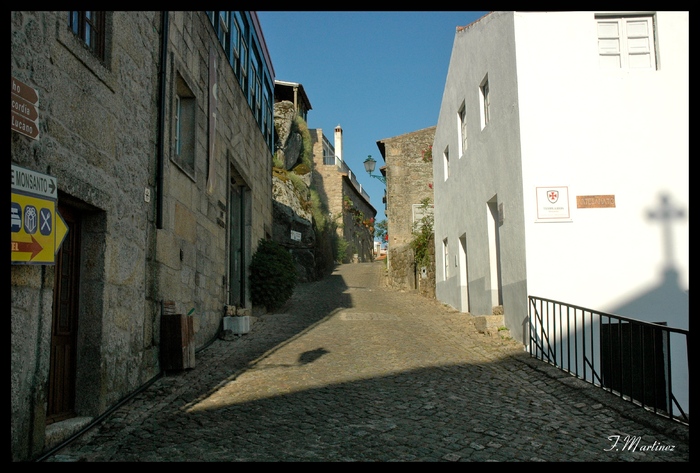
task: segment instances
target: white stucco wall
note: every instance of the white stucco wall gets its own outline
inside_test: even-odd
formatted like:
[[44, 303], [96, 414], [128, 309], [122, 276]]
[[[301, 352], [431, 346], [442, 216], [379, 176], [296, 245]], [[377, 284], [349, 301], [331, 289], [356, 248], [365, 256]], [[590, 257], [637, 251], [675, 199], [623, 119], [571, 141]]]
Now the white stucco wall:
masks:
[[[657, 69], [646, 70], [603, 70], [599, 65], [595, 12], [494, 12], [456, 33], [433, 147], [435, 190], [436, 294], [438, 300], [475, 315], [490, 313], [494, 298], [494, 229], [499, 236], [500, 286], [505, 322], [512, 333], [526, 344], [527, 299], [530, 295], [688, 330], [689, 246], [689, 12], [656, 12]], [[567, 219], [538, 220], [537, 187], [566, 190]], [[488, 73], [491, 98], [491, 122], [480, 129], [479, 85]], [[469, 143], [465, 156], [458, 157], [457, 111], [466, 100]], [[614, 208], [577, 208], [577, 196], [614, 196]], [[673, 211], [671, 220], [650, 219], [650, 212], [660, 213], [665, 198]], [[487, 210], [489, 200], [503, 209], [502, 222], [496, 225]], [[443, 239], [448, 238], [448, 277], [443, 278]], [[442, 155], [447, 147], [450, 151], [450, 174], [446, 180]], [[685, 358], [685, 345], [672, 352], [674, 363]], [[460, 239], [466, 237], [467, 257], [461, 257]], [[687, 367], [674, 368], [674, 384]]]
[[[689, 86], [688, 14], [681, 12], [658, 12], [657, 19], [659, 65], [657, 70], [602, 70], [598, 64], [595, 20], [592, 12], [560, 12], [543, 14], [515, 13], [515, 20], [526, 241], [528, 294], [550, 298], [595, 309], [652, 321], [663, 321], [680, 328], [688, 328], [687, 314], [639, 312], [643, 308], [631, 303], [663, 282], [666, 269], [671, 266], [677, 271], [679, 291], [688, 291], [689, 117]], [[535, 189], [540, 186], [567, 186], [572, 220], [566, 223], [538, 223]], [[659, 211], [661, 194], [668, 195], [671, 204], [686, 215], [671, 222], [671, 262], [661, 220], [649, 219], [648, 211]], [[577, 208], [576, 196], [615, 195], [615, 208]], [[631, 304], [635, 309], [633, 314], [626, 310]]]
[[[502, 303], [511, 307], [512, 326], [519, 325], [526, 316], [525, 259], [522, 182], [519, 139], [517, 85], [515, 70], [515, 40], [513, 36], [513, 16], [505, 12], [493, 12], [456, 34], [433, 147], [433, 163], [435, 198], [436, 284], [436, 298], [458, 309], [477, 315], [489, 315], [498, 301], [489, 248], [493, 246], [493, 222], [488, 203], [503, 207], [504, 221], [499, 227], [501, 264]], [[491, 122], [481, 129], [480, 85], [487, 74], [491, 92]], [[458, 111], [464, 101], [466, 108], [467, 133], [468, 141], [467, 148], [462, 156], [458, 156]], [[449, 267], [447, 280], [443, 278], [443, 239], [448, 238]], [[449, 147], [450, 161], [449, 177], [445, 178], [443, 154]], [[464, 246], [460, 239], [466, 242], [466, 257], [462, 256]]]

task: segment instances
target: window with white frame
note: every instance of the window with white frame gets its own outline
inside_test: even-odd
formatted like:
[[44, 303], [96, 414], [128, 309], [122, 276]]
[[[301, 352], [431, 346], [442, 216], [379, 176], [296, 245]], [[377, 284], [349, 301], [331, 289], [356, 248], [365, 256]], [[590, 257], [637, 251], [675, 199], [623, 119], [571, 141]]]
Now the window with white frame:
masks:
[[446, 238], [444, 239], [443, 240], [443, 280], [447, 280], [449, 273], [449, 262], [448, 243], [448, 239]]
[[219, 17], [217, 32], [218, 38], [225, 52], [228, 54], [230, 50], [230, 36], [229, 32], [230, 28], [230, 12], [226, 11], [219, 11], [218, 19]]
[[490, 98], [489, 87], [488, 74], [481, 83], [479, 88], [480, 92], [481, 118], [481, 129], [483, 130], [485, 126], [489, 123], [490, 119]]
[[272, 111], [273, 109], [271, 104], [269, 88], [264, 86], [263, 91], [263, 133], [265, 137], [268, 142], [272, 139]]
[[250, 61], [250, 102], [249, 102], [255, 118], [260, 125], [262, 120], [262, 115], [261, 111], [262, 107], [262, 84], [260, 58], [256, 47], [253, 44], [250, 51], [251, 56]]
[[241, 18], [241, 32], [239, 52], [240, 68], [239, 82], [244, 93], [248, 97], [248, 47], [248, 33], [249, 29], [245, 18]]
[[232, 27], [231, 38], [231, 51], [229, 60], [233, 68], [235, 75], [239, 77], [241, 68], [240, 59], [241, 35], [241, 30], [238, 18], [234, 16], [231, 23]]
[[596, 16], [599, 63], [602, 68], [607, 69], [656, 69], [656, 57], [654, 19], [652, 15], [623, 16], [600, 16]]
[[444, 173], [444, 180], [447, 180], [449, 176], [450, 171], [449, 152], [449, 147], [450, 146], [446, 147], [443, 153]]
[[463, 102], [458, 112], [458, 119], [459, 151], [458, 155], [460, 159], [466, 152], [467, 148], [467, 139], [466, 116], [466, 106], [464, 102]]

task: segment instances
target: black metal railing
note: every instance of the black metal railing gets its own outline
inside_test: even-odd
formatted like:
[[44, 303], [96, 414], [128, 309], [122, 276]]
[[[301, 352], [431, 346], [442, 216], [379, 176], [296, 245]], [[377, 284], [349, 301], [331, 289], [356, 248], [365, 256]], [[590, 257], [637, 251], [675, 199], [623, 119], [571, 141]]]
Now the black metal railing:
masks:
[[689, 424], [689, 330], [667, 327], [663, 322], [653, 323], [593, 310], [545, 298], [528, 296], [529, 328], [529, 351], [531, 356], [550, 363], [578, 378], [600, 387], [626, 400], [666, 417]]
[[348, 177], [355, 188], [366, 200], [368, 202], [370, 202], [370, 197], [368, 193], [358, 181], [355, 174], [343, 160], [339, 158], [337, 160], [337, 165], [339, 172], [343, 173], [347, 173]]

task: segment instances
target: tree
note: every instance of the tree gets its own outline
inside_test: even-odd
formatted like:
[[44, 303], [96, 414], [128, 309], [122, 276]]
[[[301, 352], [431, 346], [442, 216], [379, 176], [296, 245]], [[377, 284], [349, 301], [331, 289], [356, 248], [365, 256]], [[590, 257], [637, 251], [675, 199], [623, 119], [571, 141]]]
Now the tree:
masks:
[[379, 241], [384, 241], [386, 235], [388, 230], [387, 225], [387, 220], [386, 219], [380, 221], [376, 223], [375, 228], [375, 236], [379, 238], [381, 240]]

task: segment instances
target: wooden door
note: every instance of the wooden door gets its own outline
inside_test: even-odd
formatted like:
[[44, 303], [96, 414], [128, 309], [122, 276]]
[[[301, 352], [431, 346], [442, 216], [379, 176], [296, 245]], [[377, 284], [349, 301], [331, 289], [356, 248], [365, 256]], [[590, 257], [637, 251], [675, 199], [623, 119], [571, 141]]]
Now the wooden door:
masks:
[[75, 416], [75, 390], [78, 317], [79, 305], [78, 301], [79, 291], [80, 249], [80, 217], [77, 211], [59, 204], [58, 209], [68, 228], [65, 239], [56, 257], [50, 363], [47, 416], [47, 424]]

